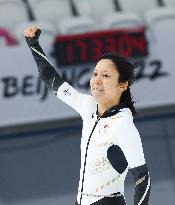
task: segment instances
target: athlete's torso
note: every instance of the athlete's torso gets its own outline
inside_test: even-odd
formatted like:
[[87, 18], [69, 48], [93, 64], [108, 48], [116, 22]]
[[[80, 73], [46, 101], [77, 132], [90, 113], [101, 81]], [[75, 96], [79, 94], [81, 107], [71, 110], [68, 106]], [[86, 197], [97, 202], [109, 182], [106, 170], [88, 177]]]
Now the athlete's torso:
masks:
[[[112, 157], [112, 153], [110, 151], [114, 145], [120, 146], [117, 142], [117, 138], [121, 137], [117, 131], [121, 125], [122, 121], [125, 118], [129, 117], [128, 108], [124, 108], [119, 111], [114, 115], [102, 118], [98, 118], [96, 111], [96, 105], [94, 102], [94, 107], [92, 104], [92, 110], [90, 110], [87, 116], [83, 121], [83, 126], [81, 142], [81, 161], [80, 178], [78, 192], [77, 200], [80, 204], [80, 198], [82, 204], [88, 204], [100, 199], [104, 196], [108, 196], [117, 192], [124, 193], [124, 182], [128, 169], [127, 165], [122, 172], [121, 174], [112, 166], [108, 157], [109, 153]], [[121, 156], [113, 156], [114, 158], [117, 157], [119, 158]], [[121, 160], [126, 160], [122, 158]]]
[[89, 95], [79, 93], [71, 86], [67, 83], [65, 83], [58, 89], [57, 95], [60, 99], [76, 110], [81, 116], [83, 121], [83, 125], [81, 143], [81, 163], [80, 176], [77, 199], [78, 204], [85, 205], [89, 205], [101, 200], [101, 199], [116, 193], [124, 195], [124, 181], [129, 167], [132, 168], [144, 164], [145, 162], [139, 134], [133, 122], [133, 118], [130, 109], [121, 104], [108, 109], [99, 119], [97, 109], [97, 103], [93, 97]]

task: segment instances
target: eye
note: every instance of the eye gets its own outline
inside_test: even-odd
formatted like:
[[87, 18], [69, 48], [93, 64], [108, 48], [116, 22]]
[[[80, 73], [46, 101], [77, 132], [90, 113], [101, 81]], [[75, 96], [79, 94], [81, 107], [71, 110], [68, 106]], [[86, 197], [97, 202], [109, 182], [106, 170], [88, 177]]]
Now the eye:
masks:
[[103, 77], [111, 77], [109, 75], [105, 74], [104, 73]]
[[93, 73], [93, 76], [97, 76], [97, 73]]

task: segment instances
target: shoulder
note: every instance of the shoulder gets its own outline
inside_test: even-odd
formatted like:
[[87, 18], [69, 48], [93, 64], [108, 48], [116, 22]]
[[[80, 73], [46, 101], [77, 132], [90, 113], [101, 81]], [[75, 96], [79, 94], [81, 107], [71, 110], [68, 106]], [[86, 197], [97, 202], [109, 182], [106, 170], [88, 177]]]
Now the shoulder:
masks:
[[129, 123], [133, 123], [133, 118], [131, 110], [128, 108], [124, 108], [120, 109], [118, 113], [114, 116], [117, 120], [117, 121], [121, 121], [120, 122], [125, 124]]
[[132, 113], [130, 109], [125, 107], [125, 108], [120, 109], [119, 112], [120, 114], [125, 116], [126, 117], [134, 119], [133, 118]]
[[120, 109], [120, 112], [115, 115], [116, 120], [115, 125], [116, 125], [116, 129], [119, 129], [117, 130], [125, 133], [138, 133], [138, 131], [134, 123], [132, 113], [130, 109], [128, 108], [124, 108]]

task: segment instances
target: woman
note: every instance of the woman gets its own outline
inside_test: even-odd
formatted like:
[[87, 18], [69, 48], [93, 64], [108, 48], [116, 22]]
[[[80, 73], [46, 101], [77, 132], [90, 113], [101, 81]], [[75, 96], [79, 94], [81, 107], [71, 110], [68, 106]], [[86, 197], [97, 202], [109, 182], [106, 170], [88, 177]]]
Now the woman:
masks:
[[82, 94], [78, 92], [70, 85], [61, 78], [47, 58], [39, 44], [38, 40], [40, 35], [40, 30], [35, 27], [28, 27], [24, 32], [28, 46], [30, 48], [37, 65], [40, 76], [50, 90], [60, 99], [76, 110], [82, 118], [83, 122], [83, 126], [81, 142], [81, 161], [80, 178], [76, 204], [81, 205], [125, 205], [126, 203], [124, 196], [124, 181], [129, 168], [135, 178], [135, 188], [134, 205], [147, 205], [149, 200], [151, 182], [147, 166], [145, 160], [140, 136], [133, 122], [133, 117], [136, 113], [130, 93], [130, 87], [134, 79], [134, 72], [133, 65], [125, 59], [114, 54], [106, 54], [102, 56], [96, 65], [90, 81], [91, 95]]

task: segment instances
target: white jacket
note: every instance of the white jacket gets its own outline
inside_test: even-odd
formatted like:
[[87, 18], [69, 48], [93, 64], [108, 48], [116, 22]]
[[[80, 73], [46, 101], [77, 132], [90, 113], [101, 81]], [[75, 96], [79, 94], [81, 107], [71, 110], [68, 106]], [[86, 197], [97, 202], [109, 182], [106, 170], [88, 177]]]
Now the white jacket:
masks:
[[[97, 112], [97, 103], [92, 96], [80, 93], [65, 81], [59, 88], [57, 93], [57, 97], [77, 111], [83, 119], [83, 125], [81, 143], [81, 164], [79, 185], [77, 199], [77, 201], [80, 205], [80, 200], [82, 205], [88, 205], [106, 196], [119, 192], [124, 195], [124, 181], [129, 168], [133, 168], [145, 164], [145, 160], [143, 152], [142, 145], [139, 133], [133, 122], [133, 117], [130, 109], [125, 107], [121, 109], [115, 114], [113, 116], [112, 112], [116, 112], [115, 108], [107, 113], [106, 117], [99, 118]], [[125, 157], [116, 161], [127, 160], [127, 165], [121, 174], [111, 164], [108, 158], [107, 153], [112, 145], [115, 145], [121, 149]], [[119, 156], [112, 156], [115, 158], [120, 157], [121, 153]]]

